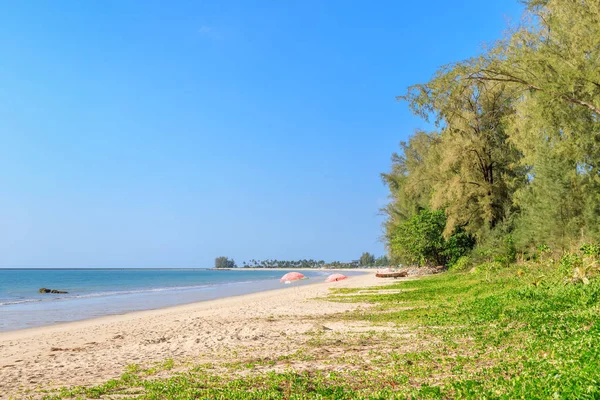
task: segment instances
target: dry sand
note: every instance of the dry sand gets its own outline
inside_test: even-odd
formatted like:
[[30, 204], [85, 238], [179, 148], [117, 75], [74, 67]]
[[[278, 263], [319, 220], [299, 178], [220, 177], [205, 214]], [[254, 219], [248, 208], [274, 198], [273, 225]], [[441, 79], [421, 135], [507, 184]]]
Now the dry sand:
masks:
[[222, 360], [228, 357], [246, 357], [275, 356], [289, 353], [302, 344], [302, 334], [315, 329], [315, 321], [320, 317], [351, 310], [361, 305], [325, 301], [317, 299], [328, 294], [330, 287], [365, 287], [384, 284], [371, 273], [332, 283], [319, 283], [179, 306], [156, 310], [131, 313], [45, 327], [0, 333], [0, 398], [22, 398], [26, 392], [42, 388], [54, 388], [67, 385], [89, 385], [120, 377], [126, 366], [133, 363], [145, 366], [171, 358], [181, 361], [206, 362]]

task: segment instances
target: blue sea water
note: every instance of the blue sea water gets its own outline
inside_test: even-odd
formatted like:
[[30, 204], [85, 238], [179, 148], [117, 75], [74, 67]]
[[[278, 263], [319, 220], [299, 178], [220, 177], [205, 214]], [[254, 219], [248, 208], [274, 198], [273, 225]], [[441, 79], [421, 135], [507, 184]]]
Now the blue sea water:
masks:
[[[288, 271], [235, 269], [231, 270], [197, 269], [0, 269], [0, 331], [5, 331], [79, 320], [107, 315], [158, 308], [287, 287], [291, 289], [294, 286], [323, 281], [330, 272], [319, 270], [302, 272], [310, 279], [296, 282], [292, 285], [282, 285], [278, 279]], [[67, 294], [40, 294], [39, 289], [43, 287], [70, 292]], [[357, 274], [349, 271], [350, 275]]]

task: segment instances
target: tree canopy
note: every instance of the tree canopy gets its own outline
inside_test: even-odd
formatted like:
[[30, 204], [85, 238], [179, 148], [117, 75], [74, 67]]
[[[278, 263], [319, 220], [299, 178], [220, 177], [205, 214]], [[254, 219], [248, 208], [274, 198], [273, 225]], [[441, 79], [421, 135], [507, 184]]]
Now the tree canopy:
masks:
[[[381, 177], [390, 190], [390, 202], [383, 210], [386, 215], [384, 238], [392, 259], [403, 262], [452, 264], [468, 248], [476, 244], [478, 249], [509, 242], [523, 253], [542, 245], [558, 249], [566, 249], [582, 241], [598, 241], [600, 229], [600, 1], [529, 0], [524, 2], [527, 10], [521, 23], [509, 31], [506, 36], [485, 50], [481, 56], [441, 67], [429, 82], [412, 86], [399, 99], [407, 102], [415, 114], [434, 124], [435, 130], [417, 132], [406, 142], [400, 143], [400, 152], [392, 156], [392, 169]], [[448, 256], [447, 245], [453, 247], [454, 256]]]
[[215, 268], [221, 269], [224, 268], [236, 268], [236, 265], [234, 260], [224, 256], [219, 257], [215, 258]]

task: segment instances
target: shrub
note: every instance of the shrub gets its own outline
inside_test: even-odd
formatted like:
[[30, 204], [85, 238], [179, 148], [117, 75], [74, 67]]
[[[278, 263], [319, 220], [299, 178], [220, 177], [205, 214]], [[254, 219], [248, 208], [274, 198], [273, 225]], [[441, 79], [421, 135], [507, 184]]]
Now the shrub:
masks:
[[463, 256], [459, 258], [448, 268], [452, 271], [459, 272], [461, 272], [466, 271], [471, 269], [473, 265], [471, 258], [468, 256]]
[[436, 211], [423, 210], [400, 225], [391, 240], [391, 250], [403, 262], [421, 265], [432, 263], [439, 264], [445, 264], [445, 241], [443, 235], [446, 219], [444, 212], [440, 210]]
[[600, 245], [590, 244], [585, 244], [581, 246], [580, 250], [583, 254], [583, 255], [596, 258], [600, 258]]
[[558, 273], [559, 277], [564, 281], [572, 283], [582, 283], [586, 285], [590, 283], [590, 279], [599, 274], [598, 259], [598, 255], [600, 252], [598, 246], [592, 245], [585, 245], [580, 248], [580, 253], [567, 253], [562, 256], [559, 262]]
[[453, 235], [446, 240], [445, 249], [443, 253], [446, 258], [446, 263], [448, 267], [452, 267], [462, 258], [467, 254], [468, 254], [475, 244], [475, 240], [472, 235], [466, 232], [461, 228], [457, 228]]
[[513, 237], [509, 234], [504, 237], [503, 241], [503, 245], [498, 251], [494, 259], [494, 261], [499, 263], [506, 267], [507, 267], [517, 261], [517, 251]]
[[449, 238], [445, 239], [443, 235], [446, 223], [446, 216], [443, 210], [422, 210], [416, 215], [399, 225], [390, 242], [391, 251], [395, 258], [405, 263], [422, 265], [429, 264], [452, 266], [461, 257], [467, 254], [473, 247], [475, 243], [474, 237], [461, 228], [457, 228]]

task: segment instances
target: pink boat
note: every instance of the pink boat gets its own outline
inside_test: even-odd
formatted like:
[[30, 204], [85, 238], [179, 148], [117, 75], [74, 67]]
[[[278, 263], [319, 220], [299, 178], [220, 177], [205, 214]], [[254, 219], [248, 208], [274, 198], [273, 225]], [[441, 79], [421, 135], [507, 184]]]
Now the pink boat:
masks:
[[347, 276], [344, 275], [339, 273], [336, 273], [331, 275], [324, 281], [327, 282], [333, 282], [342, 280], [347, 279]]

